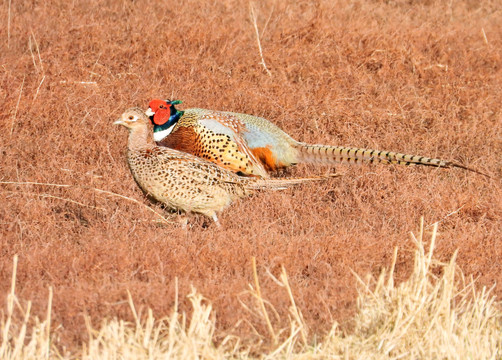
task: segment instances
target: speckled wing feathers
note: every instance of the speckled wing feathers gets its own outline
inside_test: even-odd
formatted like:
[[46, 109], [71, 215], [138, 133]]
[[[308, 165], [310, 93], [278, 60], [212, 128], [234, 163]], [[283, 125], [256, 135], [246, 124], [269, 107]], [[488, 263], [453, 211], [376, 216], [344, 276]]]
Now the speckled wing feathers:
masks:
[[[236, 155], [233, 160], [234, 162], [238, 159], [242, 162], [239, 152], [246, 155], [249, 165], [247, 166], [252, 168], [252, 174], [265, 178], [269, 175], [261, 163], [255, 156], [249, 147], [248, 143], [243, 139], [242, 134], [248, 131], [246, 126], [235, 113], [209, 111], [199, 119], [199, 123], [203, 126], [211, 130], [216, 134], [224, 134], [228, 136], [230, 140], [236, 144], [238, 151], [234, 152]], [[228, 167], [231, 164], [227, 164]]]
[[202, 109], [187, 109], [184, 114], [174, 129], [172, 134], [159, 143], [164, 146], [171, 147], [182, 151], [186, 151], [192, 154], [206, 159], [232, 171], [264, 177], [268, 177], [268, 174], [249, 148], [246, 142], [238, 135], [239, 131], [244, 131], [244, 126], [236, 117], [229, 114]]
[[170, 208], [177, 210], [199, 212], [208, 216], [212, 217], [215, 212], [224, 210], [234, 200], [247, 194], [246, 190], [242, 185], [236, 184], [230, 185], [224, 180], [237, 181], [233, 178], [238, 176], [228, 171], [223, 171], [215, 165], [189, 155], [165, 148], [157, 148], [154, 154], [147, 151], [139, 151], [129, 152], [128, 157], [130, 167], [136, 181], [144, 191], [158, 201], [163, 203]]

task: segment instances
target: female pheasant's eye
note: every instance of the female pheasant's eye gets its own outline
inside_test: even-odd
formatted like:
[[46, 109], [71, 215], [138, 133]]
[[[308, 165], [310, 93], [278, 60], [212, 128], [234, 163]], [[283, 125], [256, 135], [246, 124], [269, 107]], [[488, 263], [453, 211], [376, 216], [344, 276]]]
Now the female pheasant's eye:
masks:
[[129, 116], [129, 120], [133, 120], [134, 117], [131, 115]]

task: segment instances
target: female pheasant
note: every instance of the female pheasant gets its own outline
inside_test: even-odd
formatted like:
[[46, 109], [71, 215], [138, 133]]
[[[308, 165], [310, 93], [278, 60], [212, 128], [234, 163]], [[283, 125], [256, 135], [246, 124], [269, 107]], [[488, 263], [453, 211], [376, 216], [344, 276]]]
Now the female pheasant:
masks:
[[154, 138], [158, 145], [184, 151], [206, 159], [241, 175], [253, 175], [265, 178], [269, 177], [268, 172], [302, 163], [333, 164], [341, 162], [359, 162], [410, 165], [419, 165], [449, 168], [456, 167], [486, 175], [460, 164], [432, 158], [386, 151], [338, 146], [314, 145], [296, 141], [281, 129], [264, 118], [243, 114], [194, 108], [180, 111], [174, 107], [182, 101], [156, 100], [151, 100], [146, 114], [151, 117], [154, 124]]
[[125, 111], [114, 124], [122, 125], [129, 129], [127, 156], [128, 163], [133, 176], [140, 188], [150, 197], [164, 204], [169, 208], [178, 211], [200, 213], [209, 217], [218, 223], [217, 213], [222, 211], [230, 205], [236, 199], [245, 197], [258, 189], [270, 189], [277, 190], [308, 181], [322, 180], [333, 176], [310, 178], [284, 179], [264, 180], [252, 177], [246, 178], [229, 171], [199, 157], [170, 148], [157, 146], [154, 142], [152, 135], [153, 126], [144, 112], [138, 108], [132, 108]]

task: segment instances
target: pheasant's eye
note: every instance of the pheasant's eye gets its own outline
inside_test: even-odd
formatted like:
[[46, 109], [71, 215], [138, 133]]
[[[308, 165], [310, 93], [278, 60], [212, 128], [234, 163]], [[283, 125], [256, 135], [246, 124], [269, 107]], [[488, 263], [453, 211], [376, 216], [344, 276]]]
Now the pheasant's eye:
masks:
[[161, 104], [159, 107], [161, 109], [165, 109], [165, 106]]
[[129, 118], [129, 120], [133, 120], [134, 118], [134, 116], [130, 115]]

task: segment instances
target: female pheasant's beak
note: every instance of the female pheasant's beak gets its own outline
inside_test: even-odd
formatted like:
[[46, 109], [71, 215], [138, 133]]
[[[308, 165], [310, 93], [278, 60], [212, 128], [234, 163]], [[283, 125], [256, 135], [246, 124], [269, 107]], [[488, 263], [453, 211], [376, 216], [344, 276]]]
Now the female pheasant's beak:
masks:
[[112, 123], [115, 125], [124, 125], [124, 123], [122, 119], [123, 118], [119, 118], [119, 119]]
[[151, 108], [148, 108], [145, 112], [145, 114], [149, 117], [153, 116], [155, 115], [155, 111], [154, 113]]

